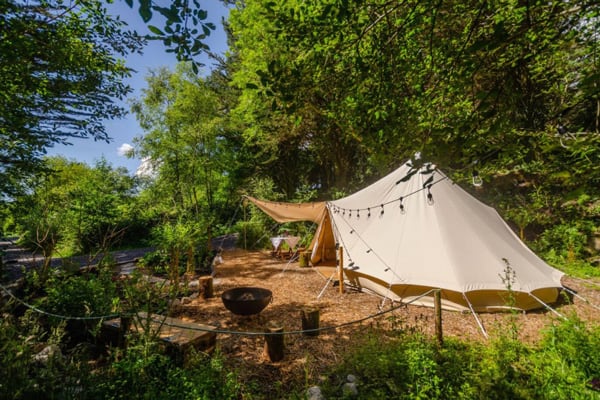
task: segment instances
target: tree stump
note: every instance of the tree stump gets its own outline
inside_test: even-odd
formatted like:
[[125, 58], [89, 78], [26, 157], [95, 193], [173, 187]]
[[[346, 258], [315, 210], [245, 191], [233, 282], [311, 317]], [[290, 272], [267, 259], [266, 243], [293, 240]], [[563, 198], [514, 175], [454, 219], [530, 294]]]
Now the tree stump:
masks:
[[310, 260], [311, 252], [304, 250], [300, 250], [299, 253], [299, 267], [305, 268], [310, 266]]
[[284, 357], [284, 343], [283, 326], [275, 322], [272, 321], [266, 324], [265, 331], [265, 336], [264, 355], [269, 358], [270, 361], [274, 362], [282, 360]]
[[201, 297], [204, 299], [211, 298], [214, 296], [213, 287], [213, 280], [212, 276], [204, 276], [199, 278], [199, 285], [201, 293]]
[[318, 327], [319, 329], [320, 310], [315, 307], [305, 307], [301, 309], [302, 329], [303, 331], [310, 330], [315, 330], [302, 333], [306, 336], [318, 336], [319, 334]]

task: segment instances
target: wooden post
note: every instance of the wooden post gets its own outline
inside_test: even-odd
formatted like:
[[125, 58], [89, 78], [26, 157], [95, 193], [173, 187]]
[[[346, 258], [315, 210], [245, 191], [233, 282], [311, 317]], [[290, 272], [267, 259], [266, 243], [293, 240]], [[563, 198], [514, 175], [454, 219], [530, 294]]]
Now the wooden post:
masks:
[[339, 290], [340, 295], [344, 293], [344, 284], [343, 263], [343, 248], [341, 245], [339, 248], [339, 253], [338, 262], [339, 260], [338, 269]]
[[311, 253], [310, 252], [303, 249], [298, 251], [299, 257], [299, 267], [306, 268], [304, 267], [309, 267], [309, 262]]
[[435, 323], [435, 333], [437, 342], [439, 346], [443, 346], [443, 341], [442, 318], [441, 295], [441, 290], [439, 289], [434, 292], [434, 301]]
[[[318, 308], [314, 307], [307, 306], [307, 307], [302, 308], [301, 312], [302, 326], [302, 330], [311, 330], [319, 328], [320, 310]], [[313, 331], [311, 332], [304, 332], [304, 336], [318, 336], [320, 331]]]
[[126, 335], [128, 332], [130, 328], [132, 320], [131, 316], [127, 316], [121, 315], [120, 317], [120, 321], [118, 331], [117, 346], [122, 348], [125, 347], [126, 341]]
[[274, 362], [282, 360], [284, 357], [284, 343], [283, 326], [272, 321], [270, 321], [265, 328], [265, 333], [264, 355], [269, 358], [270, 361]]
[[211, 276], [203, 276], [199, 278], [199, 284], [201, 293], [201, 297], [205, 299], [214, 297], [213, 286], [213, 277]]

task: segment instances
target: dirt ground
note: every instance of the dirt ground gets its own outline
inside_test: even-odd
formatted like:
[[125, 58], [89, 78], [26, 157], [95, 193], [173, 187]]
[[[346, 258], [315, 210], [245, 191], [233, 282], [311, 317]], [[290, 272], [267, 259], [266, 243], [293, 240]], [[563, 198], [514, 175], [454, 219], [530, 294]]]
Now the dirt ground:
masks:
[[[224, 263], [218, 266], [214, 282], [214, 297], [207, 299], [197, 298], [182, 306], [176, 316], [182, 319], [215, 326], [220, 330], [239, 332], [234, 334], [219, 333], [217, 337], [219, 351], [248, 378], [258, 378], [262, 381], [282, 382], [291, 381], [314, 380], [325, 367], [338, 363], [347, 348], [353, 346], [353, 339], [373, 326], [388, 329], [416, 330], [434, 336], [434, 318], [433, 309], [419, 306], [403, 306], [391, 312], [369, 318], [393, 307], [389, 301], [383, 305], [380, 297], [347, 289], [344, 294], [340, 294], [338, 288], [327, 284], [327, 278], [312, 268], [300, 268], [298, 262], [290, 262], [274, 257], [268, 252], [249, 252], [242, 250], [228, 250], [223, 255]], [[564, 285], [576, 291], [578, 295], [588, 300], [592, 306], [575, 296], [574, 304], [557, 306], [556, 311], [565, 316], [577, 315], [581, 320], [600, 323], [600, 280], [584, 280], [566, 277], [563, 281]], [[253, 316], [238, 316], [227, 310], [222, 303], [221, 295], [225, 290], [241, 286], [256, 286], [266, 288], [273, 292], [272, 302], [260, 314]], [[443, 311], [443, 337], [455, 337], [469, 340], [486, 341], [473, 314]], [[533, 343], [540, 338], [542, 329], [558, 317], [555, 313], [547, 310], [518, 315], [518, 330], [521, 340]], [[271, 362], [264, 354], [264, 330], [266, 325], [273, 322], [284, 327], [285, 332], [291, 332], [285, 335], [285, 358], [280, 362]], [[314, 337], [293, 333], [301, 329], [301, 309], [306, 306], [317, 306], [320, 311], [320, 327], [333, 327]], [[489, 336], [493, 337], [508, 327], [510, 314], [486, 313], [478, 315]]]

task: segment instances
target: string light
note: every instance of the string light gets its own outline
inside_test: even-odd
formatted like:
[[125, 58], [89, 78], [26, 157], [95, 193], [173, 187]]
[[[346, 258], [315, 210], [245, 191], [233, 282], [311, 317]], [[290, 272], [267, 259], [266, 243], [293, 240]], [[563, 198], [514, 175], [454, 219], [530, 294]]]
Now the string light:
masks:
[[399, 206], [401, 214], [405, 214], [405, 208], [403, 204], [403, 197], [400, 197], [399, 200]]
[[368, 213], [367, 217], [370, 217], [371, 216], [371, 212], [369, 207], [368, 209]]
[[380, 215], [383, 215], [384, 213], [384, 206], [385, 205], [381, 204], [381, 208]]
[[361, 210], [357, 209], [357, 218], [360, 218], [360, 211]]
[[427, 186], [428, 193], [427, 196], [427, 202], [429, 205], [433, 205], [434, 203], [433, 196], [430, 189], [431, 189], [431, 184]]

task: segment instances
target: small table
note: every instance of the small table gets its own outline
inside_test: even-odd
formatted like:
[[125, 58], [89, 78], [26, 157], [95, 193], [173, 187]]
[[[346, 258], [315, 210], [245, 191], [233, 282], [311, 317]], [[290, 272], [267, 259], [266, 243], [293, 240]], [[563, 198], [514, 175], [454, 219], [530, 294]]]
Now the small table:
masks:
[[270, 239], [273, 246], [273, 254], [281, 255], [281, 245], [285, 242], [289, 248], [290, 251], [294, 250], [301, 238], [297, 236], [278, 236], [276, 237], [271, 237]]

